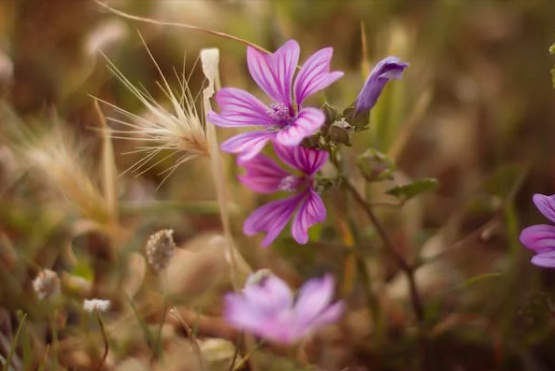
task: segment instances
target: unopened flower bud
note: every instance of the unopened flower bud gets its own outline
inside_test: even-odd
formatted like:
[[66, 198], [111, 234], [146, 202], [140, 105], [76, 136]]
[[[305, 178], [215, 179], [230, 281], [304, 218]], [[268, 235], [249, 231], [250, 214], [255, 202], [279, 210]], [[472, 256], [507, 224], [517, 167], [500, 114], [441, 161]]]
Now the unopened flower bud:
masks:
[[393, 178], [394, 164], [386, 155], [376, 150], [371, 149], [366, 151], [358, 157], [357, 164], [364, 177], [369, 181], [391, 180]]
[[160, 230], [149, 237], [146, 247], [146, 254], [148, 263], [153, 271], [158, 272], [164, 269], [168, 266], [169, 262], [173, 256], [176, 245], [173, 238], [173, 229], [166, 229], [164, 230]]
[[33, 288], [37, 295], [41, 300], [50, 298], [59, 294], [60, 292], [60, 280], [57, 274], [53, 270], [45, 269], [40, 271], [38, 275], [34, 280], [32, 284]]
[[329, 139], [334, 142], [344, 144], [348, 146], [352, 146], [352, 138], [354, 129], [345, 119], [341, 119], [332, 123], [332, 124], [329, 128], [328, 133]]
[[370, 73], [363, 87], [357, 97], [355, 106], [357, 115], [370, 110], [376, 103], [387, 82], [392, 79], [397, 80], [401, 79], [404, 70], [409, 64], [405, 62], [400, 62], [400, 59], [396, 57], [387, 57], [379, 62]]

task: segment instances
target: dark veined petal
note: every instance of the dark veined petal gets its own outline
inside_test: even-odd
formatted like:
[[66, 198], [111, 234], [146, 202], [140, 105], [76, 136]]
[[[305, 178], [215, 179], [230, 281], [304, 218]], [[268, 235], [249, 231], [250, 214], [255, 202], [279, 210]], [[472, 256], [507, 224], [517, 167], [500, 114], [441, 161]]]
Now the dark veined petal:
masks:
[[324, 166], [330, 156], [327, 151], [315, 149], [311, 149], [299, 146], [294, 147], [281, 145], [278, 143], [274, 143], [274, 149], [280, 160], [293, 168], [300, 170], [305, 174], [311, 176]]
[[533, 257], [532, 256], [531, 262], [535, 265], [542, 267], [549, 268], [555, 268], [555, 249], [553, 250], [547, 251], [539, 253]]
[[275, 133], [266, 131], [253, 131], [240, 134], [230, 138], [221, 144], [221, 150], [225, 152], [238, 154], [241, 161], [250, 160], [260, 153], [268, 141], [272, 140], [275, 136]]
[[285, 177], [292, 176], [283, 169], [270, 158], [261, 154], [259, 154], [247, 161], [241, 160], [237, 161], [238, 165], [243, 167], [246, 171], [246, 174], [239, 176], [239, 180], [247, 187], [259, 193], [273, 193], [279, 191]]
[[326, 218], [326, 208], [320, 196], [313, 190], [311, 189], [307, 192], [308, 194], [299, 208], [292, 223], [292, 233], [293, 237], [298, 243], [303, 244], [308, 243], [308, 229], [316, 223], [323, 222]]
[[299, 60], [300, 48], [298, 43], [294, 40], [289, 40], [274, 53], [269, 55], [250, 47], [247, 48], [247, 62], [249, 71], [252, 77], [265, 93], [272, 98], [275, 103], [282, 103], [291, 106], [291, 89], [293, 76]]
[[219, 114], [213, 111], [208, 112], [208, 120], [217, 126], [226, 127], [265, 126], [273, 125], [273, 121], [268, 114], [269, 108], [252, 95], [244, 90], [233, 88], [223, 88], [217, 93], [215, 98], [222, 110]]
[[550, 248], [555, 250], [555, 227], [550, 225], [534, 225], [523, 229], [520, 235], [520, 240], [523, 245], [532, 250], [539, 252]]
[[333, 52], [333, 48], [330, 47], [319, 50], [306, 60], [297, 76], [294, 84], [295, 102], [300, 106], [306, 97], [316, 92], [324, 89], [336, 81], [343, 76], [343, 72], [338, 71], [330, 72], [330, 65]]
[[533, 201], [536, 206], [541, 213], [547, 218], [551, 221], [555, 223], [555, 195], [548, 196], [541, 194], [533, 194]]
[[286, 146], [297, 146], [306, 138], [317, 132], [324, 123], [325, 119], [325, 115], [321, 110], [314, 108], [304, 108], [299, 111], [297, 118], [288, 126], [277, 132], [276, 139], [277, 142]]
[[250, 236], [260, 232], [268, 233], [262, 242], [262, 246], [267, 246], [274, 241], [285, 227], [292, 216], [302, 198], [303, 195], [296, 195], [291, 197], [269, 203], [256, 210], [245, 220], [244, 227], [244, 233]]

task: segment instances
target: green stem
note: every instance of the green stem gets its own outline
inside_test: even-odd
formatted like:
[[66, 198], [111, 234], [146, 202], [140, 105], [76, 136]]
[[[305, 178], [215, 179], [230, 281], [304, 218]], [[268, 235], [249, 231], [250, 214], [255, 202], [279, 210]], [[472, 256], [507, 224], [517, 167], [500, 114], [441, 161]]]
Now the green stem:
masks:
[[96, 309], [95, 312], [102, 336], [104, 345], [104, 352], [100, 360], [95, 369], [97, 370], [101, 369], [102, 366], [105, 362], [108, 355], [109, 349], [109, 344], [107, 336], [103, 322], [101, 318], [100, 312]]
[[414, 275], [414, 269], [395, 248], [383, 226], [375, 214], [371, 207], [351, 182], [348, 178], [343, 178], [343, 183], [366, 213], [385, 246], [394, 259], [401, 270], [406, 275], [409, 285], [409, 290], [413, 311], [419, 323], [423, 323], [425, 319], [425, 315], [420, 295], [418, 291]]

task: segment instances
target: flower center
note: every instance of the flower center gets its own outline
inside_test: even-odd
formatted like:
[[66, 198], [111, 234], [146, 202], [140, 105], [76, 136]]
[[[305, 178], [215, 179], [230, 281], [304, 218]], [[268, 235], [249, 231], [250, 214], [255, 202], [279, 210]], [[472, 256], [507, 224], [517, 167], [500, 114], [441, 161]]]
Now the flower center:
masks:
[[280, 189], [278, 190], [289, 192], [294, 192], [298, 183], [298, 178], [292, 175], [288, 175], [282, 179], [278, 187]]
[[267, 112], [270, 117], [280, 126], [285, 126], [290, 124], [293, 118], [290, 108], [286, 104], [282, 103], [273, 103], [270, 108]]

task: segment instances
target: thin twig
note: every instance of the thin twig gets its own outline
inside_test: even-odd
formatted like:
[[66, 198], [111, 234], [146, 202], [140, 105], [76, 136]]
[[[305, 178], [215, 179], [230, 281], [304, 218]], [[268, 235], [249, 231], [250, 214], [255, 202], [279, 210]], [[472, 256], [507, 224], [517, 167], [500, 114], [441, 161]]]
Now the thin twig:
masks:
[[435, 261], [440, 259], [447, 254], [464, 246], [470, 242], [476, 239], [480, 239], [485, 232], [496, 226], [499, 222], [499, 213], [498, 213], [489, 220], [489, 221], [463, 238], [457, 241], [446, 247], [440, 251], [426, 258], [421, 258], [418, 262], [414, 264], [413, 268], [416, 269], [424, 265]]
[[122, 11], [115, 9], [104, 3], [98, 0], [93, 0], [98, 5], [112, 13], [127, 19], [158, 25], [176, 27], [183, 28], [213, 35], [219, 37], [238, 42], [251, 47], [263, 53], [270, 54], [270, 52], [262, 47], [256, 44], [242, 38], [227, 34], [226, 33], [207, 29], [197, 26], [184, 23], [159, 21], [126, 13]]
[[163, 310], [161, 322], [160, 322], [154, 343], [154, 347], [153, 351], [151, 355], [151, 363], [158, 357], [159, 357], [161, 353], [160, 346], [161, 348], [162, 334], [163, 326], [167, 315], [168, 305], [169, 307], [168, 299], [166, 293], [164, 293]]
[[237, 360], [239, 353], [239, 349], [241, 345], [241, 341], [243, 338], [243, 336], [239, 336], [235, 344], [235, 347], [232, 359], [230, 363], [230, 367], [229, 367], [228, 371], [233, 371], [235, 368], [235, 364]]
[[202, 351], [200, 347], [192, 330], [185, 320], [181, 316], [177, 308], [173, 307], [170, 310], [170, 314], [175, 318], [176, 318], [186, 332], [188, 337], [190, 338], [193, 344], [193, 348], [197, 356], [200, 366], [201, 371], [206, 369], [204, 363], [204, 359], [202, 355]]
[[348, 178], [344, 178], [343, 183], [366, 213], [384, 244], [395, 260], [400, 269], [404, 272], [408, 280], [412, 306], [415, 316], [419, 323], [423, 323], [425, 319], [424, 311], [421, 298], [418, 291], [414, 275], [414, 268], [406, 260], [395, 248], [381, 223], [373, 211], [371, 207]]

